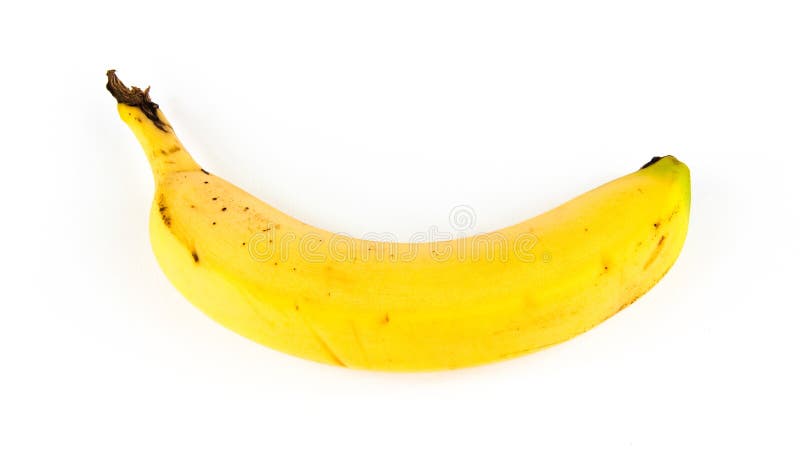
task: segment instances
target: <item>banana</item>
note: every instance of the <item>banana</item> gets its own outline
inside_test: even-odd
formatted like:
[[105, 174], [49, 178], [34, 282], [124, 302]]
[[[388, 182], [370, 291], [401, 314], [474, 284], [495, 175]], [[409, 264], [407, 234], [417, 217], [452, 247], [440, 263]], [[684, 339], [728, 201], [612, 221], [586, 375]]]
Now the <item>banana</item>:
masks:
[[394, 371], [440, 370], [476, 365], [529, 353], [572, 338], [614, 315], [653, 287], [676, 261], [687, 234], [690, 208], [690, 176], [688, 167], [672, 156], [656, 157], [640, 169], [592, 190], [548, 212], [493, 233], [430, 243], [391, 243], [360, 240], [314, 228], [274, 208], [199, 166], [179, 141], [167, 119], [146, 90], [126, 87], [111, 69], [107, 88], [117, 100], [120, 117], [133, 131], [148, 157], [156, 184], [150, 219], [150, 234], [153, 251], [166, 276], [187, 299], [222, 325], [263, 345], [307, 359], [352, 368]]

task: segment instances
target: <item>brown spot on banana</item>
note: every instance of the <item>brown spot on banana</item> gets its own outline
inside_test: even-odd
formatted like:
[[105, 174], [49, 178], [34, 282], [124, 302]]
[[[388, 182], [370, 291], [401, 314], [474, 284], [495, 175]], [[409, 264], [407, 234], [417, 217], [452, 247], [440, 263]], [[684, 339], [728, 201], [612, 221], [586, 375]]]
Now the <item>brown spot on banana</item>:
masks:
[[680, 211], [680, 207], [676, 207], [669, 216], [667, 221], [671, 221], [676, 214]]
[[650, 257], [642, 268], [646, 270], [655, 260], [658, 256], [660, 252], [663, 248], [666, 236], [662, 235], [659, 240], [656, 247]]
[[654, 157], [640, 168], [641, 169], [639, 170], [644, 169], [654, 164], [663, 158], [664, 157], [659, 156], [655, 156], [657, 157]]
[[163, 222], [169, 229], [172, 223], [171, 219], [164, 195], [163, 194], [159, 196], [158, 205], [159, 212], [161, 216]]

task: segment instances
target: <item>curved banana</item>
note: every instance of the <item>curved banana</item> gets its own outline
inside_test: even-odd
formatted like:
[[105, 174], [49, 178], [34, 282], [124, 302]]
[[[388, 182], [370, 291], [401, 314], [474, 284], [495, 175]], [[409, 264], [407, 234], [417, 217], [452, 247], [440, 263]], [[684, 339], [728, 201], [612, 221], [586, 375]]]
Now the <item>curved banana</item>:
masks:
[[655, 158], [639, 170], [594, 189], [546, 213], [494, 233], [425, 244], [361, 241], [315, 228], [289, 216], [201, 168], [186, 151], [157, 105], [150, 100], [148, 90], [124, 87], [112, 70], [108, 72], [108, 89], [117, 100], [120, 117], [131, 128], [147, 154], [154, 175], [156, 190], [151, 212], [150, 231], [153, 250], [164, 273], [186, 298], [219, 323], [257, 342], [300, 357], [346, 367], [398, 371], [447, 369], [480, 364], [528, 353], [568, 339], [595, 326], [636, 300], [658, 282], [676, 260], [687, 234], [690, 205], [690, 177], [688, 167], [671, 156]]

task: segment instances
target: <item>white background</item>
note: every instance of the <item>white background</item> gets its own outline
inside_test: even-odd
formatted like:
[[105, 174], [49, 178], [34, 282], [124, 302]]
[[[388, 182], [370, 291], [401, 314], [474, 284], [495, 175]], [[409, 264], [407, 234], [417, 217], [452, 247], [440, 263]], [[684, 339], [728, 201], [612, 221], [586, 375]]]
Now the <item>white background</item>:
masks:
[[[211, 6], [162, 2], [13, 2], [0, 13], [2, 48], [2, 234], [3, 284], [0, 333], [0, 463], [5, 464], [719, 464], [798, 464], [798, 401], [798, 169], [800, 117], [799, 16], [790, 2], [578, 2], [308, 1], [245, 3], [227, 1]], [[359, 372], [306, 362], [254, 344], [213, 323], [185, 301], [160, 272], [150, 250], [146, 223], [153, 184], [145, 158], [105, 90], [105, 70], [114, 67], [128, 84], [153, 86], [152, 93], [199, 163], [308, 223], [346, 233], [391, 232], [401, 239], [434, 226], [447, 232], [450, 208], [465, 203], [478, 213], [476, 231], [489, 231], [528, 218], [604, 182], [634, 170], [655, 155], [675, 154], [693, 170], [693, 201], [690, 231], [682, 256], [660, 284], [630, 308], [586, 334], [551, 349], [503, 363], [444, 373], [398, 374]]]

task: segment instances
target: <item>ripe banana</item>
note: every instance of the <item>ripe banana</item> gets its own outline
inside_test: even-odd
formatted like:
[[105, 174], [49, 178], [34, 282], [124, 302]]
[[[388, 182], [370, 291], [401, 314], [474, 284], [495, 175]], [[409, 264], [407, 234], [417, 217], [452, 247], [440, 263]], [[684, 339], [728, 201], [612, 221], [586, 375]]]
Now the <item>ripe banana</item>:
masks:
[[345, 367], [397, 371], [434, 370], [476, 365], [528, 353], [566, 340], [595, 326], [636, 300], [664, 276], [679, 254], [687, 234], [690, 206], [690, 177], [688, 167], [671, 156], [655, 158], [639, 170], [598, 187], [546, 213], [494, 233], [431, 243], [388, 243], [358, 240], [318, 229], [293, 218], [201, 168], [182, 145], [158, 106], [150, 100], [149, 89], [128, 88], [109, 70], [107, 90], [117, 99], [119, 115], [139, 139], [152, 167], [156, 189], [150, 217], [150, 233], [153, 250], [165, 274], [185, 297], [219, 323], [259, 343], [301, 357]]

